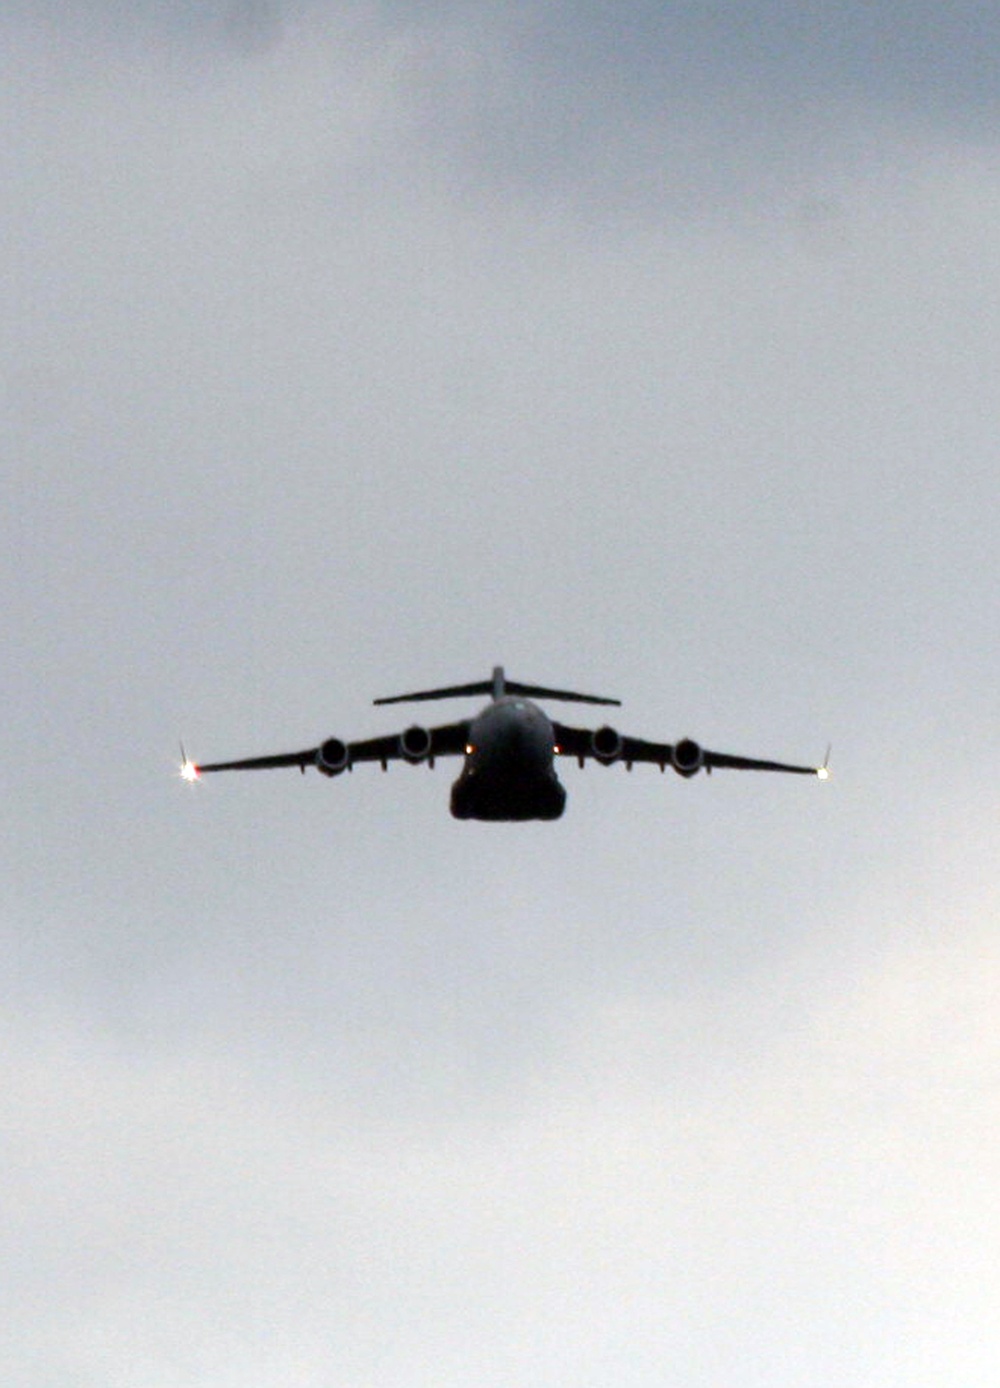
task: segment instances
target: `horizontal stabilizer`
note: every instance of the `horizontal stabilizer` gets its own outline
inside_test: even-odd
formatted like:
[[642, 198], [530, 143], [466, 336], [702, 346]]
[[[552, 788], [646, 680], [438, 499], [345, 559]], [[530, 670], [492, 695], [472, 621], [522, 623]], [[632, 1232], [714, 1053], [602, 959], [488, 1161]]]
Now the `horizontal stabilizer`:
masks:
[[501, 667], [496, 667], [490, 680], [375, 699], [373, 704], [380, 705], [487, 694], [497, 699], [505, 695], [513, 695], [601, 705], [620, 705], [620, 700], [554, 689], [507, 680]]
[[376, 705], [385, 705], [406, 702], [426, 701], [439, 699], [492, 693], [493, 687], [491, 681], [480, 681], [474, 683], [425, 691], [414, 692], [397, 696], [378, 698], [372, 701]]
[[506, 692], [531, 697], [609, 706], [620, 706], [621, 701], [617, 699], [552, 689], [509, 681], [506, 685]]

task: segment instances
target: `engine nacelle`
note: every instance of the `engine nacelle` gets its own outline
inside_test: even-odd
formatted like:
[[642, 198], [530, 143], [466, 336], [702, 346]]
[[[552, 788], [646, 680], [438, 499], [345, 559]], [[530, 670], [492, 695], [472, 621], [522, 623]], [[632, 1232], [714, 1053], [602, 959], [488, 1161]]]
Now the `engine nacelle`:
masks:
[[321, 744], [316, 755], [316, 766], [321, 773], [329, 777], [335, 776], [350, 768], [350, 757], [347, 745], [341, 739], [333, 737], [328, 739]]
[[399, 749], [401, 757], [411, 763], [418, 763], [427, 759], [431, 753], [432, 739], [430, 732], [422, 726], [414, 725], [400, 734], [399, 739]]
[[704, 752], [701, 746], [692, 739], [683, 738], [674, 745], [672, 757], [673, 768], [680, 775], [686, 778], [693, 776], [701, 769], [704, 763]]
[[591, 751], [596, 760], [604, 764], [610, 764], [619, 759], [622, 753], [623, 741], [621, 735], [614, 729], [609, 726], [604, 726], [591, 733]]

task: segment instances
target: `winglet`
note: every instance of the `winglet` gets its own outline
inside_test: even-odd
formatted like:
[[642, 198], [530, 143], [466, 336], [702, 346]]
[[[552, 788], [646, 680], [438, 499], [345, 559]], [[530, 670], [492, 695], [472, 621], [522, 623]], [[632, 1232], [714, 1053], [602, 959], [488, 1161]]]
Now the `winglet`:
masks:
[[824, 781], [830, 779], [831, 773], [829, 764], [832, 748], [832, 744], [828, 744], [824, 760], [821, 766], [817, 769], [816, 774], [818, 778]]

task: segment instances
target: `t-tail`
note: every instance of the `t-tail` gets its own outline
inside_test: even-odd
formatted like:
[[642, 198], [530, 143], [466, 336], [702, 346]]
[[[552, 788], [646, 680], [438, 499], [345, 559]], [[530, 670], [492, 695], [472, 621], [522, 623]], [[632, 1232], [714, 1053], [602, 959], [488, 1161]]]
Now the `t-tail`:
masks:
[[506, 679], [503, 667], [498, 666], [493, 669], [492, 676], [489, 680], [375, 699], [373, 704], [382, 705], [488, 694], [495, 701], [506, 695], [520, 695], [531, 698], [539, 698], [599, 705], [619, 706], [621, 701], [617, 699], [548, 688]]

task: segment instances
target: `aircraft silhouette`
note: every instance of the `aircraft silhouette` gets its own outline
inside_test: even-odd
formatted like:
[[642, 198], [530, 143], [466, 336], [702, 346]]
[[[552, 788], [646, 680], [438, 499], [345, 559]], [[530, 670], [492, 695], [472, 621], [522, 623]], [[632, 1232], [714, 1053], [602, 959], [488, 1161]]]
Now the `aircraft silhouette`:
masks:
[[331, 778], [363, 762], [379, 762], [385, 771], [392, 760], [433, 765], [439, 756], [464, 756], [463, 768], [451, 789], [450, 809], [454, 818], [495, 821], [555, 820], [563, 814], [567, 795], [556, 774], [555, 757], [574, 757], [582, 768], [589, 758], [605, 766], [622, 761], [630, 771], [634, 763], [653, 763], [663, 771], [668, 765], [684, 778], [719, 768], [773, 771], [827, 777], [829, 767], [800, 766], [709, 751], [688, 737], [670, 745], [624, 736], [607, 724], [594, 729], [573, 728], [551, 719], [532, 699], [560, 700], [597, 705], [620, 705], [619, 700], [529, 685], [507, 679], [498, 665], [490, 680], [373, 700], [380, 705], [489, 694], [492, 701], [474, 717], [431, 728], [413, 725], [401, 732], [348, 743], [335, 736], [302, 751], [196, 765], [182, 752], [181, 776], [192, 781], [206, 773], [298, 766], [302, 771], [311, 766]]

